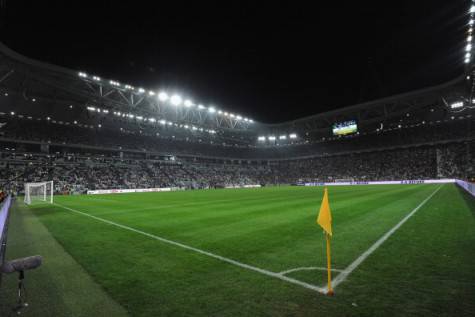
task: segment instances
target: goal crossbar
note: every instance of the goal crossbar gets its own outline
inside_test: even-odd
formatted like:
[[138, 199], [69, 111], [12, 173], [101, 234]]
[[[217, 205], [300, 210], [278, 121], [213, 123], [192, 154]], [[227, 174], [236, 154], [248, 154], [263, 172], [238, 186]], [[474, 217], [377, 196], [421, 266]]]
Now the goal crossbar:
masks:
[[53, 203], [53, 196], [54, 190], [53, 185], [53, 181], [45, 181], [47, 182], [25, 183], [25, 195], [24, 200], [25, 204], [30, 204], [35, 201], [41, 201], [51, 203]]

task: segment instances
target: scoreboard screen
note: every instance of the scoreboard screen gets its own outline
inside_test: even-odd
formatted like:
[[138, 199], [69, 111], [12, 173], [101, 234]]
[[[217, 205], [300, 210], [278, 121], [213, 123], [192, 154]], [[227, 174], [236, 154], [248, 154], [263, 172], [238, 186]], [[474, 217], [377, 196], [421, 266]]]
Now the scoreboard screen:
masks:
[[357, 132], [357, 124], [355, 120], [351, 120], [349, 121], [342, 122], [338, 123], [335, 123], [332, 128], [333, 134], [337, 136], [341, 135], [345, 135], [355, 133]]

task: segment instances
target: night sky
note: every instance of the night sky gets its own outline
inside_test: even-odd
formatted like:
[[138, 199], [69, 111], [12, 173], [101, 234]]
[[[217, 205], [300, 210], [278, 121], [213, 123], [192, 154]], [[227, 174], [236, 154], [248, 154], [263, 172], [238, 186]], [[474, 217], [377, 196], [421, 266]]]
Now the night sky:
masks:
[[172, 5], [159, 1], [57, 1], [0, 0], [0, 41], [20, 53], [33, 58], [144, 88], [176, 91], [198, 102], [241, 114], [262, 122], [281, 122], [444, 82], [462, 74], [467, 15], [470, 0], [332, 1], [313, 1], [315, 7], [294, 1], [285, 5], [274, 2], [246, 2], [242, 1], [207, 3], [197, 0], [195, 4], [177, 1]]

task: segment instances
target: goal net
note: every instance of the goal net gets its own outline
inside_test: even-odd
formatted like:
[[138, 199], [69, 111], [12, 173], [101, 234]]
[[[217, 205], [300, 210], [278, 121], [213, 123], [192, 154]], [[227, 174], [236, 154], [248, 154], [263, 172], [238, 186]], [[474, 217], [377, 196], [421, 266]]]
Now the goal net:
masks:
[[29, 183], [25, 183], [25, 195], [24, 200], [25, 204], [31, 204], [35, 202], [44, 202], [53, 203], [53, 181], [46, 181], [48, 182]]

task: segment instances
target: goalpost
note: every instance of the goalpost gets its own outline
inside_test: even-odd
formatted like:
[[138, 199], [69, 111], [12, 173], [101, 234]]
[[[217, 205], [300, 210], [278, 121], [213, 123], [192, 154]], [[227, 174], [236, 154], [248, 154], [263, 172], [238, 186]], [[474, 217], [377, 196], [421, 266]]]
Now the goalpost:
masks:
[[54, 193], [53, 185], [53, 181], [48, 181], [44, 182], [30, 183], [25, 183], [25, 192], [24, 203], [28, 205], [35, 201], [41, 201], [51, 203], [53, 203], [53, 191]]

